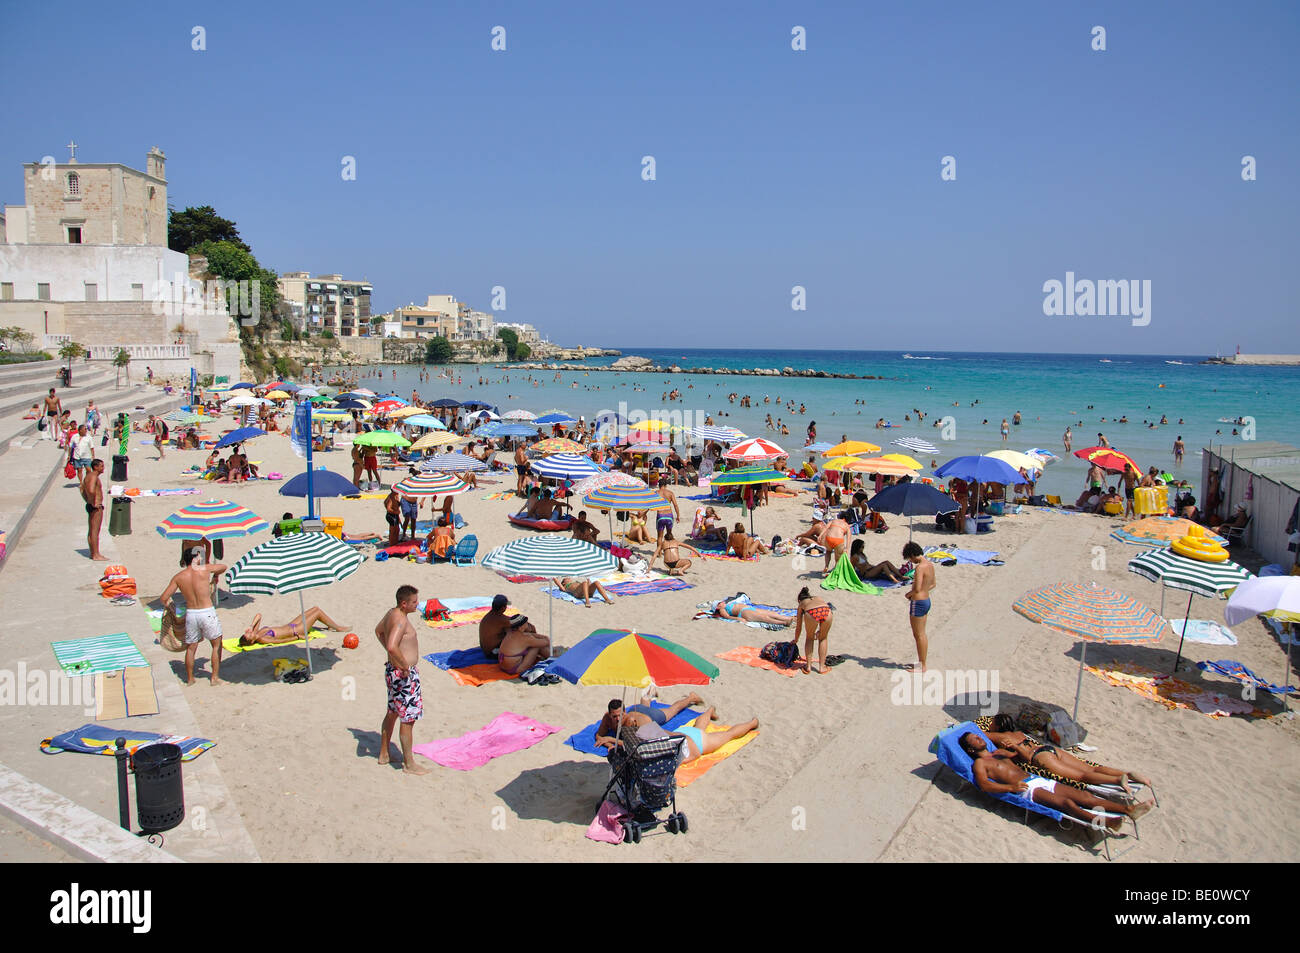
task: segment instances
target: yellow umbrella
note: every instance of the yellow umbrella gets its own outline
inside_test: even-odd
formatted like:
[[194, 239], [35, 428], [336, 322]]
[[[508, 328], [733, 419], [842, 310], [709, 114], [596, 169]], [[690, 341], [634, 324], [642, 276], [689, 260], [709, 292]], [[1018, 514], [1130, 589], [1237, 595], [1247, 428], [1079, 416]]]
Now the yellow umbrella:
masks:
[[858, 462], [858, 458], [849, 456], [840, 456], [823, 463], [823, 469], [828, 470], [843, 470], [847, 469]]
[[880, 457], [856, 458], [853, 463], [843, 468], [851, 472], [879, 474], [887, 476], [904, 476], [914, 474], [915, 469], [897, 461]]
[[882, 448], [878, 446], [865, 441], [854, 441], [850, 440], [839, 444], [824, 452], [822, 456], [830, 458], [878, 452]]
[[268, 399], [279, 400], [290, 399], [291, 395], [289, 393], [279, 390], [275, 390], [266, 395]]
[[662, 431], [666, 429], [672, 429], [672, 425], [667, 422], [660, 420], [646, 420], [634, 424], [628, 423], [628, 429], [632, 431], [640, 429], [651, 431]]
[[387, 412], [385, 416], [392, 418], [403, 418], [420, 414], [427, 413], [426, 409], [416, 406], [406, 406]]
[[882, 455], [881, 459], [888, 460], [892, 460], [902, 464], [912, 470], [920, 470], [925, 466], [912, 457], [901, 453], [891, 453]]
[[1023, 469], [1027, 471], [1042, 471], [1044, 464], [1040, 458], [1036, 458], [1020, 452], [1008, 449], [991, 451], [987, 456], [1001, 460], [1016, 469]]
[[457, 435], [442, 431], [433, 431], [421, 437], [411, 445], [410, 450], [426, 450], [470, 442], [476, 438], [464, 435]]

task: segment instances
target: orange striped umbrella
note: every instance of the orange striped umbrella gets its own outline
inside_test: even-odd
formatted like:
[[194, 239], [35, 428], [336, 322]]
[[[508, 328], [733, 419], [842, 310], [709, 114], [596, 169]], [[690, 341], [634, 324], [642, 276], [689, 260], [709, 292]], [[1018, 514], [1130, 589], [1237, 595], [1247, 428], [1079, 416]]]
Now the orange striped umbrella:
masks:
[[1074, 713], [1076, 721], [1087, 642], [1098, 642], [1115, 645], [1124, 644], [1156, 644], [1170, 629], [1168, 622], [1147, 606], [1114, 590], [1092, 585], [1061, 583], [1028, 592], [1013, 602], [1013, 610], [1030, 620], [1082, 640]]

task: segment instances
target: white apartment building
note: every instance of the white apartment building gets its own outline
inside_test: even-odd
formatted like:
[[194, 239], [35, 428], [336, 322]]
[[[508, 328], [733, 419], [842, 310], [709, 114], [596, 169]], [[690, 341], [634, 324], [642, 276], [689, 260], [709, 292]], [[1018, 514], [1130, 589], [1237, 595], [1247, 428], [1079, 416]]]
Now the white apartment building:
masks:
[[306, 270], [284, 273], [278, 280], [282, 297], [296, 312], [301, 311], [304, 328], [317, 332], [329, 330], [337, 337], [363, 337], [372, 335], [371, 312], [371, 297], [374, 289], [369, 282], [344, 279], [341, 274], [326, 274], [313, 277]]

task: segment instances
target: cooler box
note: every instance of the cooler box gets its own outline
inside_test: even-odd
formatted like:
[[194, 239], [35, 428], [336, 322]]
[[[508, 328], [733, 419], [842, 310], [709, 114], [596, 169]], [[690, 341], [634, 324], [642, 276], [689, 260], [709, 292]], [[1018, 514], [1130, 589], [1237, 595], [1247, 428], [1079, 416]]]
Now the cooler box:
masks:
[[986, 515], [980, 515], [975, 521], [977, 528], [977, 532], [982, 533], [987, 533], [992, 531], [993, 527], [993, 520], [992, 516]]
[[344, 523], [344, 518], [321, 518], [324, 525], [324, 532], [341, 540]]
[[303, 518], [301, 522], [301, 531], [305, 533], [318, 532], [324, 532], [324, 524], [322, 520], [318, 518], [314, 519]]
[[1004, 515], [1005, 510], [1003, 501], [996, 501], [985, 504], [987, 514], [999, 516]]
[[1134, 510], [1138, 517], [1150, 515], [1165, 515], [1168, 505], [1168, 486], [1159, 486], [1157, 487], [1137, 487], [1134, 491]]

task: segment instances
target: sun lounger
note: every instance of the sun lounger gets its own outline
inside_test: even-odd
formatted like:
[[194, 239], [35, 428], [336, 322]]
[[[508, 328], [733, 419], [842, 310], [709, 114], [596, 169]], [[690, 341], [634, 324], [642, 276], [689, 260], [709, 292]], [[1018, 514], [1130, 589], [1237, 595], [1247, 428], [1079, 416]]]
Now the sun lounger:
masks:
[[[1077, 819], [1019, 794], [1011, 793], [990, 793], [981, 791], [973, 776], [973, 760], [960, 746], [960, 737], [969, 732], [973, 732], [991, 743], [985, 734], [972, 722], [966, 722], [941, 731], [931, 742], [929, 749], [945, 767], [986, 796], [1024, 810], [1024, 821], [1028, 824], [1030, 812], [1052, 818], [1064, 827], [1075, 823], [1101, 833], [1107, 860], [1112, 859], [1108, 842], [1113, 833], [1103, 824], [1100, 828], [1082, 824]], [[1104, 821], [1127, 816], [1098, 811], [1097, 816]], [[1133, 822], [1135, 836], [1137, 831], [1136, 822]]]

